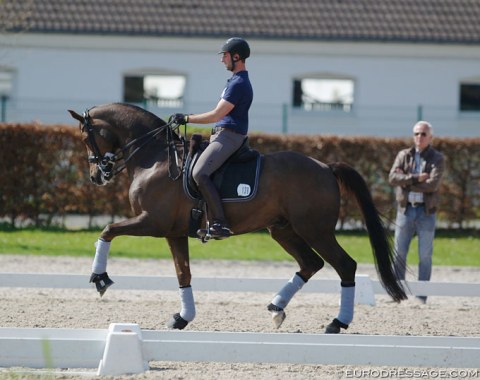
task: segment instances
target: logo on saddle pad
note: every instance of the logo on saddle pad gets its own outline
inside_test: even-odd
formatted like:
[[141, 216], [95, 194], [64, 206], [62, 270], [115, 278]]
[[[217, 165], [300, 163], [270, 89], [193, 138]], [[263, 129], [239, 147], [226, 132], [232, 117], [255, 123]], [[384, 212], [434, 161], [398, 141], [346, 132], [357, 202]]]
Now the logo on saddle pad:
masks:
[[251, 193], [251, 186], [247, 184], [242, 183], [237, 186], [237, 195], [240, 197], [248, 197]]
[[[247, 201], [253, 199], [257, 193], [262, 157], [259, 152], [250, 148], [248, 144], [247, 138], [243, 144], [212, 176], [213, 182], [218, 189], [223, 202], [234, 202]], [[190, 144], [190, 150], [185, 165], [185, 174], [183, 178], [183, 185], [185, 193], [192, 199], [197, 200], [202, 198], [200, 193], [192, 177], [193, 168], [201, 154], [208, 144], [207, 142], [201, 143], [201, 135], [193, 135]]]

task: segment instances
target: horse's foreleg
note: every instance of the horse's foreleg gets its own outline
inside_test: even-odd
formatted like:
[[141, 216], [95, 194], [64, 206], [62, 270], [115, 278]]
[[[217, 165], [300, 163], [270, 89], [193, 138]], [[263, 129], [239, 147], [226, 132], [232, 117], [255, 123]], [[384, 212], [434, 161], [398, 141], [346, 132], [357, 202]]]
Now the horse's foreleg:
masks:
[[96, 249], [95, 256], [92, 265], [92, 273], [89, 282], [95, 284], [97, 290], [102, 297], [108, 288], [114, 283], [109, 277], [106, 271], [108, 258], [110, 247], [110, 241], [103, 240], [102, 238], [99, 238], [95, 245]]
[[195, 305], [191, 283], [191, 276], [189, 260], [188, 237], [182, 237], [180, 238], [167, 238], [174, 262], [179, 286], [179, 291], [181, 302], [181, 311], [173, 315], [172, 319], [167, 323], [167, 327], [174, 329], [184, 329], [195, 317], [196, 312]]
[[270, 230], [271, 235], [290, 255], [294, 257], [300, 267], [300, 271], [295, 274], [287, 283], [275, 296], [267, 308], [271, 314], [273, 322], [276, 328], [279, 328], [287, 316], [284, 310], [293, 297], [314, 274], [323, 267], [324, 263], [323, 261], [300, 236], [295, 233], [291, 227], [278, 228], [272, 227]]
[[118, 223], [109, 224], [105, 227], [95, 245], [96, 249], [95, 256], [92, 265], [92, 274], [90, 278], [90, 282], [95, 284], [97, 290], [102, 297], [108, 288], [115, 283], [109, 278], [107, 271], [107, 265], [111, 242], [116, 236], [126, 235], [143, 236], [154, 234], [152, 228], [153, 224], [148, 222], [148, 216], [145, 212], [135, 217]]

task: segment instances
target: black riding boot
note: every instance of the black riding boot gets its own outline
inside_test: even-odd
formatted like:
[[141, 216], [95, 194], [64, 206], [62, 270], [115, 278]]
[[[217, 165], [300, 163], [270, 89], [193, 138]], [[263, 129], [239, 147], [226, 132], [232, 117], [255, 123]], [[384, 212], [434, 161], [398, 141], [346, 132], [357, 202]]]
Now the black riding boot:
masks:
[[197, 185], [205, 201], [212, 216], [212, 223], [209, 228], [210, 237], [218, 240], [230, 237], [232, 235], [232, 231], [227, 226], [222, 203], [217, 189], [209, 177], [205, 176], [198, 181]]

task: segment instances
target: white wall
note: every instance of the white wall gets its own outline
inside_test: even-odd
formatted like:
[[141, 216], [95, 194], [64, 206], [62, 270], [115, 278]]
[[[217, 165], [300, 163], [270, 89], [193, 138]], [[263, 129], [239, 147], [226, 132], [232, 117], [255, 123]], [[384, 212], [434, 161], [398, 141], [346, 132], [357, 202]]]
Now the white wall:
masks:
[[[480, 136], [480, 115], [462, 115], [458, 110], [460, 80], [467, 78], [480, 78], [480, 49], [476, 46], [423, 45], [417, 44], [284, 42], [251, 40], [252, 56], [247, 62], [255, 94], [251, 114], [251, 129], [269, 132], [312, 133], [355, 135], [408, 136], [418, 115], [417, 106], [422, 105], [422, 117], [433, 123], [436, 135], [457, 136]], [[16, 71], [12, 100], [7, 111], [7, 121], [26, 121], [37, 120], [44, 123], [73, 123], [66, 111], [70, 108], [80, 111], [97, 104], [121, 101], [123, 96], [123, 76], [128, 71], [153, 68], [178, 71], [188, 75], [184, 108], [152, 110], [163, 118], [174, 112], [200, 112], [209, 110], [215, 105], [230, 74], [220, 62], [220, 56], [216, 54], [224, 40], [195, 38], [157, 38], [39, 35], [22, 34], [15, 36], [0, 36], [0, 66], [12, 68]], [[293, 78], [304, 73], [338, 73], [355, 79], [354, 107], [352, 113], [332, 112], [307, 112], [283, 106], [291, 104]]]

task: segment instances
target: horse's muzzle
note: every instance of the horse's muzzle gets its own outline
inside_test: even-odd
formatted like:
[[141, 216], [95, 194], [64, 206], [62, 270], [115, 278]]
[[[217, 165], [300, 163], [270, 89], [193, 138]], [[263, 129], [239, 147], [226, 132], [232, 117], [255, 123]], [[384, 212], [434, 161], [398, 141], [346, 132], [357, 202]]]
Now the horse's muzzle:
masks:
[[91, 182], [96, 185], [101, 186], [103, 186], [107, 184], [109, 180], [109, 179], [106, 178], [100, 170], [97, 170], [94, 175], [91, 175], [90, 178]]

